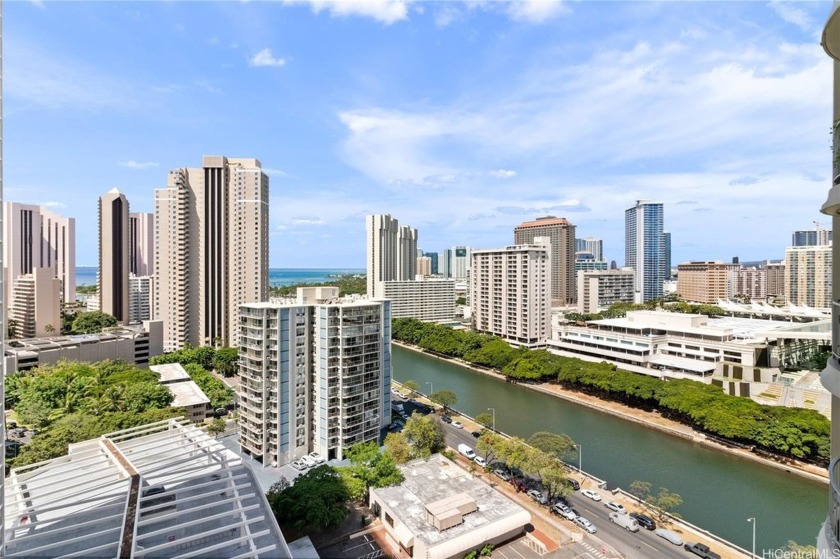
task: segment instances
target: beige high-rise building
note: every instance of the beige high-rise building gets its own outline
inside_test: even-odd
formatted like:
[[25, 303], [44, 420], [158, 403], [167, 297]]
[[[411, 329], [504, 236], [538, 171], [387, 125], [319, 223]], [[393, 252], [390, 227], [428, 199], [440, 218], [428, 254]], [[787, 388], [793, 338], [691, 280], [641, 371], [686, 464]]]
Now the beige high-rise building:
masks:
[[741, 267], [737, 264], [728, 264], [721, 261], [692, 261], [678, 265], [677, 292], [682, 299], [689, 302], [712, 304], [717, 304], [718, 301], [730, 299], [734, 293], [737, 280], [737, 270]]
[[167, 352], [181, 347], [186, 343], [204, 345], [218, 343], [236, 346], [239, 332], [238, 319], [239, 307], [243, 304], [268, 300], [268, 223], [269, 181], [258, 160], [205, 155], [202, 168], [181, 168], [170, 171], [166, 187], [155, 191], [155, 226], [157, 233], [155, 252], [155, 317], [165, 322], [164, 347]]
[[154, 213], [129, 213], [129, 273], [136, 276], [152, 276], [154, 272]]
[[551, 294], [552, 304], [564, 306], [575, 303], [576, 295], [575, 255], [576, 251], [575, 226], [564, 218], [557, 218], [553, 216], [539, 217], [533, 221], [525, 222], [516, 227], [514, 231], [514, 242], [518, 245], [533, 243], [537, 237], [549, 237], [551, 246]]
[[772, 263], [768, 262], [764, 267], [766, 271], [766, 296], [778, 298], [784, 300], [786, 295], [786, 283], [785, 279], [786, 271], [786, 266], [784, 261], [777, 263]]
[[803, 246], [787, 247], [785, 254], [785, 299], [788, 304], [826, 309], [831, 307], [832, 261], [832, 245], [823, 245], [821, 246]]
[[388, 214], [366, 215], [367, 289], [367, 294], [370, 298], [381, 297], [381, 281], [397, 281], [414, 280], [417, 273], [417, 248], [418, 234], [417, 230], [408, 226], [400, 226], [398, 220], [393, 218]]
[[474, 330], [498, 336], [517, 344], [531, 346], [542, 345], [550, 336], [551, 292], [551, 251], [548, 238], [534, 238], [534, 244], [514, 245], [499, 249], [472, 251], [472, 260], [470, 284], [470, 292], [472, 311], [472, 326]]
[[634, 303], [634, 288], [635, 274], [631, 267], [612, 270], [582, 270], [577, 272], [577, 302], [578, 310], [583, 313], [595, 313], [607, 308], [611, 305], [619, 302]]
[[747, 301], [754, 300], [764, 300], [767, 295], [767, 269], [762, 267], [738, 268], [736, 275], [736, 283], [733, 296]]
[[42, 206], [9, 202], [4, 202], [3, 207], [3, 255], [5, 300], [10, 302], [13, 283], [20, 276], [32, 273], [35, 268], [51, 268], [54, 276], [62, 281], [62, 295], [65, 302], [75, 301], [76, 295], [75, 270], [75, 220], [57, 214]]
[[61, 324], [61, 281], [55, 277], [52, 268], [34, 268], [32, 273], [20, 276], [15, 280], [9, 314], [10, 329], [16, 338], [30, 338], [56, 335], [60, 332]]
[[421, 276], [426, 278], [432, 275], [432, 259], [426, 256], [422, 256], [417, 258], [417, 276]]
[[99, 198], [99, 258], [98, 291], [100, 310], [116, 318], [118, 323], [129, 324], [129, 203], [125, 196], [116, 187]]

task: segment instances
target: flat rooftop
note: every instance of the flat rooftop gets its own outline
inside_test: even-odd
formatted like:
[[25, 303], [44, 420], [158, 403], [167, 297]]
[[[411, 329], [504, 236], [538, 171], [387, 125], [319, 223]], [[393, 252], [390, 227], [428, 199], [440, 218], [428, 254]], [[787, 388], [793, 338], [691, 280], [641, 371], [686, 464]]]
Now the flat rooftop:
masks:
[[149, 366], [150, 370], [159, 374], [160, 376], [160, 383], [166, 384], [174, 382], [190, 381], [190, 377], [189, 375], [180, 363], [170, 363], [169, 364], [153, 365]]
[[[399, 519], [412, 533], [414, 537], [426, 543], [430, 547], [474, 531], [486, 529], [498, 523], [525, 526], [532, 518], [526, 510], [486, 484], [473, 478], [469, 473], [439, 455], [434, 455], [427, 461], [420, 459], [409, 462], [400, 468], [406, 479], [398, 486], [371, 490], [394, 511], [398, 511]], [[478, 506], [478, 510], [463, 516], [464, 522], [456, 526], [440, 531], [426, 521], [426, 506], [462, 492], [472, 498]]]
[[174, 399], [170, 407], [186, 407], [206, 404], [209, 405], [210, 400], [201, 389], [194, 381], [189, 380], [167, 384], [163, 385], [173, 394]]

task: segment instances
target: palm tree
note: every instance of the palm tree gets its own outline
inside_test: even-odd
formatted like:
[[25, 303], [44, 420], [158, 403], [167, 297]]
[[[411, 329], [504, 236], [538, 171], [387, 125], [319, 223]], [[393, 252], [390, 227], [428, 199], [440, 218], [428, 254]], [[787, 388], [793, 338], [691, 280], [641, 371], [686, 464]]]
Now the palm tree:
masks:
[[56, 329], [55, 328], [52, 324], [47, 324], [45, 327], [45, 331], [49, 334], [50, 334], [54, 333]]
[[7, 337], [12, 339], [17, 337], [17, 321], [13, 320], [8, 320], [7, 325]]
[[65, 395], [64, 401], [60, 407], [53, 410], [49, 415], [49, 421], [55, 421], [65, 416], [73, 413], [77, 411], [79, 407], [80, 401], [79, 395], [77, 393], [68, 391]]
[[126, 402], [125, 395], [125, 388], [120, 385], [108, 387], [100, 398], [100, 406], [102, 411], [111, 412], [124, 411]]

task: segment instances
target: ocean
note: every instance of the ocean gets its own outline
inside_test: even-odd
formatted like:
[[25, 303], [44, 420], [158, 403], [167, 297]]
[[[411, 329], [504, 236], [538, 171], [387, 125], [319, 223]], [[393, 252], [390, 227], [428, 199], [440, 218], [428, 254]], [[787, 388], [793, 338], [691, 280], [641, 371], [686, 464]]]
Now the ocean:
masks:
[[[273, 286], [284, 286], [299, 283], [320, 283], [333, 280], [335, 275], [353, 275], [366, 273], [365, 269], [355, 269], [351, 268], [339, 269], [270, 268], [269, 273], [269, 284]], [[97, 267], [76, 267], [76, 285], [96, 285]]]

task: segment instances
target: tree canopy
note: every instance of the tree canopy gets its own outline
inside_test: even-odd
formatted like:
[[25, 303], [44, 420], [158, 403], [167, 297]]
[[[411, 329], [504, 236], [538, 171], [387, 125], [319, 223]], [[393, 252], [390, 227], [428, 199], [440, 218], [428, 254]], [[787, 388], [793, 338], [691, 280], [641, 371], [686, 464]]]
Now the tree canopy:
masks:
[[346, 502], [350, 499], [351, 493], [342, 477], [336, 468], [326, 465], [321, 465], [296, 478], [293, 486], [283, 489], [279, 486], [271, 488], [267, 494], [267, 499], [272, 510], [279, 523], [291, 525], [299, 529], [307, 527], [332, 528], [341, 525], [347, 514]]
[[117, 322], [116, 318], [109, 314], [99, 311], [77, 312], [72, 323], [72, 332], [76, 334], [86, 334], [99, 333], [105, 328], [116, 326]]
[[406, 422], [402, 432], [406, 440], [411, 446], [412, 450], [411, 454], [412, 458], [421, 458], [428, 459], [431, 455], [441, 451], [445, 448], [444, 432], [438, 420], [434, 416], [414, 413]]
[[457, 401], [457, 396], [454, 392], [447, 390], [441, 390], [437, 391], [430, 395], [430, 400], [440, 405], [444, 408], [444, 412], [453, 406]]
[[193, 381], [197, 384], [209, 399], [212, 408], [223, 408], [233, 403], [234, 393], [226, 384], [209, 372], [213, 368], [219, 369], [219, 365], [231, 368], [226, 370], [233, 370], [238, 359], [238, 351], [234, 348], [225, 347], [217, 349], [209, 346], [193, 347], [189, 345], [180, 350], [152, 357], [149, 363], [153, 365], [171, 363], [180, 363]]

